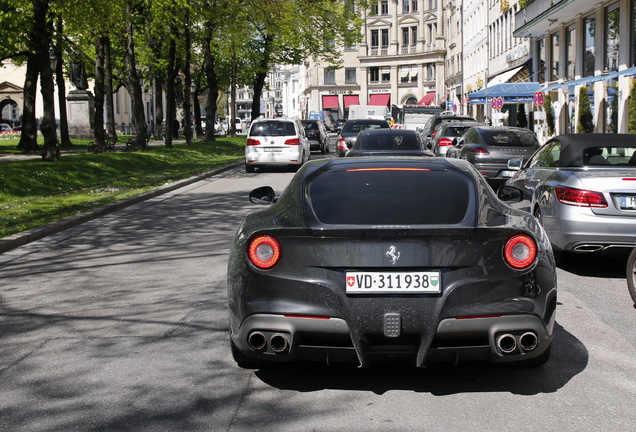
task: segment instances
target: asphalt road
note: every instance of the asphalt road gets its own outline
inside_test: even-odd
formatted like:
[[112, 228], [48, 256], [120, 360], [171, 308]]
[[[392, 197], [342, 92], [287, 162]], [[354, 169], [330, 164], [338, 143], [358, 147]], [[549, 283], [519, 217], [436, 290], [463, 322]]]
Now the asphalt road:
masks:
[[267, 371], [242, 370], [235, 365], [229, 352], [225, 276], [228, 252], [233, 233], [244, 216], [259, 207], [248, 203], [247, 191], [266, 184], [281, 192], [293, 174], [284, 172], [245, 174], [241, 167], [189, 185], [0, 254], [0, 431], [493, 431], [632, 431], [636, 422], [636, 311], [631, 304], [624, 277], [625, 258], [581, 257], [566, 260], [559, 270], [558, 327], [551, 361], [542, 368], [528, 369], [483, 365], [437, 366], [425, 369], [382, 367], [367, 369], [310, 367], [290, 367]]

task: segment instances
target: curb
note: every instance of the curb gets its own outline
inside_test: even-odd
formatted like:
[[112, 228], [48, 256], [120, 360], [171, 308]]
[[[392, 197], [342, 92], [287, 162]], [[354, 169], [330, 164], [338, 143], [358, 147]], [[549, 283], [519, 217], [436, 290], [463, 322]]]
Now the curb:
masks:
[[23, 231], [0, 239], [0, 254], [67, 229], [95, 219], [113, 212], [160, 195], [180, 188], [240, 166], [243, 162], [232, 164], [186, 179], [175, 182], [141, 194], [137, 195], [81, 213], [64, 218], [58, 221], [49, 223], [42, 226]]

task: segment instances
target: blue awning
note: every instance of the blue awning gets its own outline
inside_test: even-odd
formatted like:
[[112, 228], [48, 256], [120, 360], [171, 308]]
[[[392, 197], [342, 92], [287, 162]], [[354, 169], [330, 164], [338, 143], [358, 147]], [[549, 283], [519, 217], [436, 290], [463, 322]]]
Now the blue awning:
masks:
[[535, 93], [542, 91], [540, 83], [536, 82], [525, 82], [521, 83], [502, 83], [494, 85], [485, 89], [480, 90], [467, 94], [471, 104], [482, 104], [489, 103], [492, 98], [503, 98], [504, 103], [518, 103], [533, 102]]
[[598, 81], [613, 79], [615, 79], [621, 76], [629, 76], [636, 75], [636, 66], [631, 68], [622, 70], [623, 71], [613, 71], [599, 75], [590, 76], [582, 78], [575, 80], [566, 81], [561, 83], [557, 83], [546, 86], [542, 91], [546, 92], [564, 87], [574, 87], [578, 85], [588, 85]]

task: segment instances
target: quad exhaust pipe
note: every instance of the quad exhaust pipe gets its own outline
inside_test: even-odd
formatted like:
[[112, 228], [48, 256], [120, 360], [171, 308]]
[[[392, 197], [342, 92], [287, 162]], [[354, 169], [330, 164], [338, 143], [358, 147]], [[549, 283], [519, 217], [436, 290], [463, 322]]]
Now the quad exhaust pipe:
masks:
[[289, 337], [282, 333], [274, 333], [268, 338], [266, 334], [260, 331], [252, 331], [248, 336], [247, 342], [250, 348], [255, 351], [262, 351], [268, 349], [268, 341], [269, 343], [269, 348], [276, 353], [282, 353], [289, 349]]
[[286, 351], [289, 345], [288, 340], [286, 336], [280, 333], [276, 333], [271, 336], [270, 341], [270, 346], [273, 352], [280, 353]]
[[504, 354], [511, 354], [517, 351], [518, 346], [523, 352], [528, 352], [534, 350], [538, 345], [538, 339], [537, 334], [531, 331], [527, 331], [519, 336], [516, 336], [510, 333], [503, 334], [497, 337], [496, 342], [497, 348]]
[[501, 352], [505, 354], [509, 354], [515, 351], [517, 344], [515, 337], [511, 334], [507, 333], [502, 335], [497, 338], [497, 346]]
[[263, 350], [266, 346], [266, 337], [262, 332], [258, 331], [254, 331], [249, 334], [248, 339], [248, 344], [251, 349], [255, 351], [259, 351]]

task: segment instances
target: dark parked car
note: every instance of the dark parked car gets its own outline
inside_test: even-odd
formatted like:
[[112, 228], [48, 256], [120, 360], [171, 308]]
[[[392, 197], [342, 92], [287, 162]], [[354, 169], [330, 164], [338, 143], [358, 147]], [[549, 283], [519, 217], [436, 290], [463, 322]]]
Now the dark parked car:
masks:
[[483, 125], [483, 123], [475, 122], [447, 122], [439, 125], [434, 138], [429, 143], [429, 147], [436, 156], [446, 156], [447, 151], [453, 144], [454, 139], [462, 136], [472, 127]]
[[364, 367], [382, 359], [402, 360], [420, 367], [434, 361], [469, 361], [516, 362], [530, 366], [547, 362], [554, 331], [557, 288], [554, 258], [546, 235], [532, 215], [508, 206], [498, 198], [482, 177], [467, 161], [442, 158], [378, 158], [342, 158], [312, 161], [300, 168], [278, 200], [272, 188], [265, 186], [250, 192], [250, 202], [272, 205], [247, 217], [238, 229], [230, 249], [227, 280], [231, 348], [235, 360], [242, 367], [263, 367], [269, 364], [300, 361], [351, 362]]
[[447, 157], [455, 157], [467, 160], [474, 165], [477, 169], [495, 189], [515, 174], [508, 169], [508, 160], [515, 158], [521, 158], [525, 161], [541, 146], [534, 132], [524, 128], [514, 127], [478, 126], [469, 129], [453, 148], [448, 150]]
[[[636, 245], [636, 136], [629, 134], [569, 134], [552, 138], [534, 154], [520, 170], [506, 184], [522, 191], [524, 201], [514, 206], [533, 213], [541, 222], [556, 252], [594, 252], [612, 248], [623, 248], [628, 250]], [[509, 162], [518, 170], [523, 161], [519, 160]]]
[[304, 127], [306, 136], [309, 140], [311, 150], [318, 150], [323, 154], [329, 152], [329, 140], [326, 128], [323, 121], [310, 119], [308, 120], [300, 120]]
[[476, 119], [472, 117], [467, 115], [463, 115], [455, 114], [451, 112], [443, 112], [439, 114], [436, 114], [429, 118], [427, 122], [421, 131], [424, 137], [424, 139], [428, 146], [431, 142], [431, 140], [435, 138], [437, 128], [440, 124], [450, 122], [465, 122], [469, 121], [476, 122]]
[[396, 129], [383, 129], [377, 129], [367, 130], [360, 132], [354, 145], [346, 154], [347, 157], [362, 156], [434, 156], [432, 152], [427, 149], [421, 136], [418, 132], [410, 130]]
[[338, 137], [337, 144], [337, 152], [338, 156], [344, 156], [348, 150], [352, 148], [360, 132], [369, 129], [390, 128], [389, 124], [386, 120], [372, 119], [352, 119], [346, 121]]

